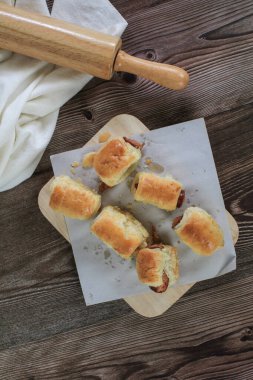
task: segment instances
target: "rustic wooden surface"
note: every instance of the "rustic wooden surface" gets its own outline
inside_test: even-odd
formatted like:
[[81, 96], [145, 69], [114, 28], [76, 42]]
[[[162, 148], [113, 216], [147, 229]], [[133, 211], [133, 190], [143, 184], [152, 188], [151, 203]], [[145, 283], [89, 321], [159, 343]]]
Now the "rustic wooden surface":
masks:
[[[192, 78], [188, 89], [179, 93], [166, 90], [144, 80], [130, 75], [115, 75], [110, 82], [95, 79], [62, 108], [54, 136], [41, 162], [32, 178], [12, 190], [0, 194], [0, 379], [111, 379], [162, 379], [177, 380], [228, 379], [253, 380], [253, 142], [253, 29], [252, 0], [196, 1], [114, 0], [112, 2], [130, 23], [123, 37], [123, 46], [126, 51], [137, 56], [186, 67]], [[240, 237], [237, 245], [238, 267], [236, 272], [195, 285], [184, 297], [162, 316], [151, 320], [136, 315], [123, 300], [86, 308], [84, 304], [70, 246], [40, 214], [37, 204], [38, 191], [53, 176], [49, 160], [50, 154], [80, 147], [113, 116], [126, 112], [138, 117], [151, 129], [199, 117], [205, 117], [227, 210], [233, 214], [240, 227]]]

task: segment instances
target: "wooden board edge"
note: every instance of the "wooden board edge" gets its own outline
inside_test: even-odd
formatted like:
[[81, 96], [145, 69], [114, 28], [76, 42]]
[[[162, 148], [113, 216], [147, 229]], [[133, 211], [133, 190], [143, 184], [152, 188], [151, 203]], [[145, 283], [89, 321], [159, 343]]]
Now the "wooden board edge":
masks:
[[[192, 284], [180, 286], [173, 288], [169, 288], [164, 294], [158, 294], [150, 292], [124, 298], [124, 299], [134, 311], [143, 316], [149, 318], [156, 317], [162, 314], [167, 310], [195, 284], [193, 282]], [[64, 217], [60, 214], [57, 214], [57, 218], [55, 218], [55, 212], [49, 208], [45, 209], [45, 205], [44, 200], [49, 198], [50, 184], [52, 182], [53, 178], [46, 183], [40, 191], [38, 197], [38, 202], [39, 208], [43, 215], [57, 230], [67, 241], [70, 241], [68, 235]], [[134, 116], [126, 114], [121, 114], [114, 117], [99, 130], [86, 145], [90, 146], [98, 143], [98, 136], [112, 126], [116, 122], [120, 119], [120, 123], [126, 125], [127, 132], [123, 134], [117, 134], [121, 136], [125, 135], [129, 136], [136, 133], [136, 126], [132, 127], [130, 120], [134, 122], [133, 124], [138, 125], [143, 132], [148, 131], [148, 128], [138, 119]], [[235, 244], [239, 236], [239, 228], [233, 216], [227, 211], [229, 223], [231, 228], [232, 237]], [[140, 306], [143, 299], [149, 307], [144, 310]], [[158, 313], [153, 304], [157, 304], [158, 301], [160, 309]]]
[[[167, 310], [175, 303], [191, 288], [196, 284], [194, 283], [186, 285], [178, 286], [174, 288], [168, 288], [166, 292], [161, 294], [153, 293], [147, 293], [135, 296], [127, 297], [126, 296], [125, 300], [137, 313], [145, 317], [153, 318], [163, 314]], [[239, 229], [237, 224], [235, 220], [231, 214], [226, 210], [228, 220], [230, 227], [232, 238], [234, 246], [238, 240], [239, 236]], [[140, 307], [141, 300], [145, 299], [145, 302], [149, 305], [149, 309], [146, 309], [144, 313]], [[158, 314], [153, 305], [158, 302], [160, 303], [160, 311]], [[168, 306], [168, 300], [170, 301]]]

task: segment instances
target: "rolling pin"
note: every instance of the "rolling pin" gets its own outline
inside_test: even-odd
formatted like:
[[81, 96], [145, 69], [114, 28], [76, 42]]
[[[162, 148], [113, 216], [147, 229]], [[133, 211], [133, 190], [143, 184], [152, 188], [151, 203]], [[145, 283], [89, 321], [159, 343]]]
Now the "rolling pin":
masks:
[[71, 23], [29, 12], [0, 3], [0, 47], [21, 54], [61, 66], [71, 68], [78, 71], [87, 73], [103, 79], [110, 79], [115, 71], [122, 71], [134, 74], [153, 81], [162, 86], [177, 90], [184, 89], [187, 85], [190, 78], [184, 69], [171, 65], [153, 62], [134, 57], [120, 50], [122, 43], [121, 38], [112, 36], [89, 29], [83, 28]]

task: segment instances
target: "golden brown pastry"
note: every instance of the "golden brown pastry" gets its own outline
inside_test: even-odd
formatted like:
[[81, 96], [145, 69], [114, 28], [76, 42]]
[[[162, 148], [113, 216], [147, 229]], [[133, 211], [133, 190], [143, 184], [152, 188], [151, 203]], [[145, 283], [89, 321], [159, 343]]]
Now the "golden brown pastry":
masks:
[[107, 185], [111, 187], [115, 186], [121, 182], [136, 168], [137, 164], [141, 157], [141, 150], [142, 144], [138, 143], [133, 140], [125, 138], [116, 138], [105, 143], [99, 151], [90, 153], [85, 156], [83, 161], [83, 165], [87, 167], [89, 166], [93, 166], [101, 180]]
[[136, 261], [136, 268], [138, 276], [140, 281], [145, 284], [150, 286], [153, 291], [160, 293], [164, 292], [167, 288], [175, 283], [179, 276], [179, 266], [178, 262], [177, 251], [174, 247], [167, 245], [160, 244], [156, 244], [149, 247], [139, 250], [137, 254]]
[[86, 154], [83, 159], [82, 166], [85, 168], [92, 167], [93, 165], [94, 159], [96, 154], [95, 152], [91, 152], [87, 154]]
[[137, 220], [128, 212], [124, 211], [117, 207], [107, 205], [97, 217], [91, 227], [91, 231], [109, 247], [113, 249], [117, 253], [124, 258], [129, 259], [138, 247], [145, 245], [148, 235], [148, 233], [141, 223]]
[[183, 191], [181, 183], [175, 180], [170, 176], [162, 177], [158, 175], [153, 173], [143, 172], [138, 172], [133, 181], [131, 189], [135, 200], [148, 204], [150, 204], [167, 211], [172, 211], [181, 206], [184, 200], [185, 194], [184, 189]]
[[111, 133], [107, 131], [106, 131], [104, 132], [103, 132], [100, 134], [98, 139], [99, 143], [103, 143], [107, 141], [108, 141], [111, 136]]
[[50, 188], [51, 192], [49, 206], [56, 211], [60, 212], [66, 216], [74, 219], [85, 220], [90, 218], [96, 214], [101, 205], [101, 196], [83, 184], [76, 181], [67, 176], [59, 176], [54, 179], [52, 183]]
[[201, 255], [210, 255], [220, 248], [224, 246], [223, 232], [215, 220], [204, 210], [198, 207], [188, 207], [185, 211], [182, 217], [175, 218], [173, 222], [172, 227], [183, 242], [192, 249], [192, 251]]

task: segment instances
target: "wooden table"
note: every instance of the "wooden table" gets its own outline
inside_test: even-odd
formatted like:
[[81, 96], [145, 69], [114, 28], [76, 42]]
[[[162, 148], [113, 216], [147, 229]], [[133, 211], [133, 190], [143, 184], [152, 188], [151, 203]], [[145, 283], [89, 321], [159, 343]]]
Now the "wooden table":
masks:
[[[186, 68], [190, 74], [191, 82], [187, 90], [180, 92], [172, 92], [140, 78], [125, 74], [115, 75], [110, 82], [94, 79], [77, 95], [62, 108], [53, 138], [32, 178], [12, 190], [0, 194], [0, 285], [0, 380], [27, 379], [116, 379], [168, 379], [172, 380], [233, 379], [253, 379], [253, 200], [252, 196], [253, 180], [253, 29], [252, 0], [175, 1], [159, 0], [111, 1], [127, 20], [129, 25], [123, 36], [124, 49], [134, 55], [161, 62], [173, 63]], [[112, 117], [121, 113], [128, 113], [136, 116], [152, 129], [200, 117], [205, 117], [227, 210], [233, 214], [240, 227], [240, 237], [237, 245], [238, 263], [237, 271], [224, 276], [197, 284], [165, 314], [155, 319], [146, 319], [133, 312], [123, 300], [89, 307], [85, 306], [70, 246], [40, 213], [37, 204], [38, 191], [52, 176], [49, 155], [80, 147]]]

